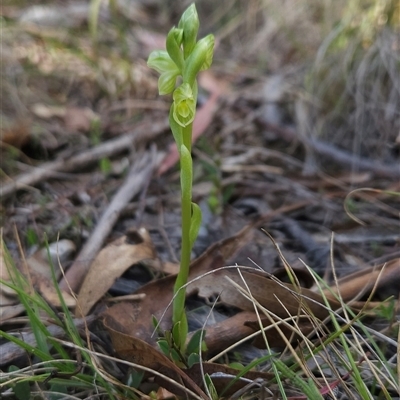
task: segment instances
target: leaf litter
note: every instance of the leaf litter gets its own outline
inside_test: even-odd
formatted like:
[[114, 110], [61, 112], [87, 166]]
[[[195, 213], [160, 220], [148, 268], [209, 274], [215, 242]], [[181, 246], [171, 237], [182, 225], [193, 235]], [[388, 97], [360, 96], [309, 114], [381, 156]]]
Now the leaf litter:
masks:
[[[299, 49], [292, 49], [273, 26], [255, 33], [255, 42], [267, 39], [274, 76], [253, 67], [256, 54], [249, 45], [239, 57], [221, 32], [218, 50], [222, 56], [212, 72], [203, 75], [200, 82], [205, 98], [195, 125], [195, 194], [201, 200], [205, 218], [193, 256], [188, 294], [189, 316], [204, 322], [201, 312], [210, 314], [209, 304], [218, 297], [205, 338], [208, 348], [201, 366], [181, 370], [154, 347], [157, 339], [151, 317], [156, 316], [162, 329], [170, 328], [170, 306], [179, 236], [176, 161], [176, 150], [169, 145], [164, 104], [155, 104], [157, 82], [142, 62], [158, 37], [147, 26], [136, 33], [145, 49], [138, 49], [134, 31], [125, 37], [137, 61], [127, 69], [126, 55], [101, 54], [105, 50], [98, 46], [99, 58], [90, 50], [92, 45], [84, 34], [75, 43], [65, 35], [65, 27], [37, 22], [29, 28], [21, 17], [13, 26], [20, 46], [5, 62], [18, 66], [27, 80], [26, 86], [3, 86], [12, 99], [18, 93], [27, 113], [22, 113], [18, 101], [1, 107], [7, 126], [2, 138], [2, 160], [3, 238], [22, 272], [25, 268], [11, 233], [16, 225], [25, 251], [33, 253], [27, 232], [35, 231], [40, 247], [44, 231], [54, 243], [58, 236], [71, 240], [80, 251], [73, 264], [80, 274], [76, 279], [77, 313], [101, 312], [119, 282], [131, 282], [139, 275], [150, 280], [138, 289], [118, 289], [121, 300], [107, 308], [100, 318], [109, 333], [117, 356], [158, 371], [205, 399], [202, 376], [208, 372], [220, 394], [238, 372], [223, 363], [244, 359], [249, 344], [238, 344], [243, 340], [262, 348], [269, 347], [292, 356], [305, 350], [309, 339], [318, 347], [333, 329], [328, 320], [333, 310], [348, 328], [361, 310], [370, 317], [398, 303], [400, 282], [398, 201], [390, 193], [359, 193], [346, 197], [355, 188], [371, 187], [399, 192], [396, 121], [390, 109], [399, 100], [392, 91], [385, 107], [386, 123], [378, 124], [379, 114], [374, 115], [374, 124], [365, 125], [359, 114], [370, 109], [373, 99], [356, 99], [357, 113], [349, 115], [349, 127], [361, 120], [369, 136], [356, 155], [352, 150], [361, 140], [356, 134], [341, 141], [345, 128], [332, 135], [337, 116], [312, 111], [313, 102], [290, 70], [278, 71], [290, 60], [297, 60]], [[159, 177], [141, 179], [134, 193], [127, 194], [116, 210], [113, 201], [124, 179], [123, 172], [115, 175], [104, 160], [115, 162], [124, 156], [132, 166], [135, 161], [153, 159]], [[255, 388], [268, 399], [280, 392], [266, 363], [246, 372], [225, 395], [237, 397]], [[24, 326], [17, 318], [24, 310], [12, 290], [4, 284], [0, 286], [2, 330], [13, 324]], [[25, 259], [32, 285], [54, 308], [60, 305], [51, 279], [35, 273], [37, 254]], [[257, 7], [247, 9], [242, 21], [233, 19], [228, 29], [246, 37]], [[319, 382], [320, 393], [324, 395], [349, 376], [331, 366], [331, 382]], [[367, 57], [358, 64], [356, 93], [364, 91], [360, 78], [374, 72], [364, 68]], [[392, 59], [372, 46], [370, 58], [384, 60], [392, 77]], [[284, 380], [288, 398], [304, 398], [288, 379]], [[183, 389], [161, 379], [159, 385], [180, 397]], [[98, 21], [114, 31], [108, 8], [103, 10]], [[88, 253], [81, 250], [92, 240], [97, 227], [102, 233]], [[59, 264], [68, 271], [69, 261], [61, 258], [52, 262], [59, 276]], [[384, 140], [371, 127], [380, 125], [388, 147], [376, 146]], [[99, 222], [107, 212], [115, 216], [107, 226]], [[260, 230], [261, 226], [271, 234], [279, 251]], [[157, 141], [156, 156], [150, 157], [150, 142]], [[332, 79], [319, 63], [320, 79]], [[315, 269], [326, 281], [317, 281], [308, 268]], [[219, 364], [209, 364], [206, 360], [220, 353]], [[133, 175], [142, 176], [147, 169], [139, 164]], [[388, 330], [379, 339], [398, 340]], [[133, 292], [143, 297], [130, 301], [123, 298]], [[221, 69], [228, 53], [234, 64]], [[313, 128], [323, 125], [329, 127], [320, 136]], [[9, 277], [2, 261], [1, 276], [6, 283]], [[318, 49], [311, 34], [308, 52]], [[391, 35], [379, 37], [387, 47]], [[361, 228], [350, 214], [367, 224]], [[45, 255], [40, 262], [50, 272]], [[251, 346], [250, 356], [253, 361], [257, 351]], [[344, 357], [340, 349], [335, 349], [337, 359]], [[72, 297], [67, 304], [73, 309], [76, 300]], [[88, 320], [94, 333], [100, 328]], [[352, 318], [342, 315], [345, 304], [345, 313], [355, 313]], [[391, 360], [395, 354], [387, 343]], [[150, 15], [145, 6], [139, 13]], [[12, 363], [15, 348], [7, 360]], [[8, 9], [12, 20], [15, 9]], [[230, 353], [221, 354], [232, 345]], [[394, 300], [382, 303], [391, 295]], [[99, 46], [103, 39], [99, 31]]]

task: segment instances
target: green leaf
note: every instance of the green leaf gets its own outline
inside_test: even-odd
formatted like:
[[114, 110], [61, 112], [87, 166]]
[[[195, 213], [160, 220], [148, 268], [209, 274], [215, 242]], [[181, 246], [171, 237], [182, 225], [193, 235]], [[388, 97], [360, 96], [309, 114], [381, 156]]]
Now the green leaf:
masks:
[[188, 358], [187, 361], [188, 366], [190, 369], [193, 365], [201, 362], [199, 355], [200, 354], [192, 353], [191, 353]]
[[134, 388], [138, 389], [140, 385], [141, 384], [145, 373], [143, 372], [145, 371], [132, 371], [129, 376], [128, 378], [127, 385]]
[[183, 54], [181, 48], [183, 37], [183, 30], [175, 27], [173, 27], [170, 31], [167, 36], [166, 43], [166, 48], [169, 55], [180, 71], [183, 71], [184, 67], [184, 59]]
[[170, 351], [171, 349], [169, 345], [167, 340], [163, 339], [161, 339], [157, 341], [157, 344], [162, 352], [164, 354], [168, 357], [170, 357]]
[[152, 322], [153, 326], [155, 329], [159, 327], [159, 323], [157, 319], [153, 314], [152, 316]]
[[169, 55], [167, 51], [158, 50], [151, 53], [148, 59], [147, 64], [150, 68], [154, 69], [161, 74], [158, 83], [159, 94], [162, 95], [168, 94], [173, 92], [175, 88], [176, 84], [176, 80], [180, 73], [179, 69]]
[[194, 247], [193, 246], [195, 242], [198, 235], [199, 230], [201, 226], [202, 215], [200, 207], [196, 204], [192, 202], [192, 213], [189, 238], [190, 236], [190, 245], [192, 249]]
[[188, 332], [188, 325], [185, 311], [183, 311], [181, 315], [181, 317], [180, 321], [175, 324], [172, 331], [173, 338], [175, 346], [181, 349], [182, 352], [185, 352], [186, 344], [186, 340]]
[[188, 83], [184, 83], [177, 88], [176, 88], [173, 94], [173, 116], [176, 122], [183, 127], [185, 127], [193, 122], [195, 116], [196, 110], [196, 100], [193, 94], [192, 88]]
[[204, 376], [204, 380], [206, 385], [208, 389], [209, 395], [210, 395], [212, 400], [218, 400], [219, 398], [217, 391], [215, 387], [209, 374], [205, 374]]
[[[14, 391], [15, 397], [19, 400], [29, 400], [31, 396], [30, 395], [30, 385], [28, 381], [18, 381], [13, 388], [13, 393]], [[12, 365], [9, 368], [9, 372], [14, 372], [19, 371], [19, 367]]]
[[189, 57], [187, 59], [185, 64], [185, 68], [183, 72], [183, 82], [188, 84], [192, 87], [200, 70], [206, 69], [210, 66], [212, 62], [212, 58], [215, 40], [213, 35], [209, 35], [204, 38], [198, 41]]
[[167, 51], [163, 50], [157, 50], [152, 52], [149, 56], [147, 63], [148, 67], [153, 69], [160, 73], [166, 72], [167, 71], [171, 71], [169, 72], [175, 71], [179, 74], [179, 69], [169, 55]]
[[187, 346], [187, 353], [190, 354], [195, 353], [199, 353], [199, 346], [203, 340], [206, 334], [206, 330], [197, 330], [192, 336]]
[[200, 70], [202, 71], [207, 69], [211, 66], [213, 59], [214, 48], [215, 44], [215, 40], [214, 35], [210, 34], [203, 39], [206, 40], [207, 44], [206, 57], [204, 62]]
[[238, 371], [243, 371], [245, 367], [244, 366], [244, 365], [238, 362], [233, 362], [229, 364], [229, 367], [235, 369], [240, 370]]
[[173, 346], [173, 338], [171, 330], [166, 330], [164, 333], [164, 338], [167, 342], [169, 348], [172, 348]]
[[[50, 389], [49, 392], [51, 392], [47, 395], [47, 399], [50, 400], [58, 400], [63, 397], [61, 397], [60, 394], [62, 393], [66, 395], [68, 394], [68, 389], [66, 385], [62, 384], [59, 382], [58, 382], [50, 385]], [[66, 396], [63, 398], [68, 398], [68, 396]]]
[[179, 321], [173, 326], [172, 333], [174, 344], [178, 347], [180, 347], [181, 343], [181, 330], [180, 332], [181, 321]]

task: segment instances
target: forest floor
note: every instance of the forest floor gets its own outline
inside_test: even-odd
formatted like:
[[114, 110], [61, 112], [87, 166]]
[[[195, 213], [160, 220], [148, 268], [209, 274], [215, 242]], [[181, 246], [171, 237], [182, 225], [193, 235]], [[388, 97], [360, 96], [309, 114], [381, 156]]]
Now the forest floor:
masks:
[[[193, 158], [194, 170], [193, 199], [202, 210], [202, 224], [192, 253], [191, 280], [208, 273], [212, 279], [195, 281], [188, 289], [188, 315], [191, 332], [207, 325], [208, 360], [258, 329], [254, 311], [233, 288], [247, 280], [256, 301], [276, 315], [292, 305], [278, 282], [297, 282], [305, 297], [320, 301], [339, 286], [340, 298], [330, 298], [331, 304], [368, 314], [368, 326], [379, 339], [386, 368], [381, 375], [366, 367], [363, 375], [372, 398], [399, 398], [399, 346], [400, 228], [400, 140], [399, 7], [388, 0], [377, 6], [368, 5], [358, 14], [343, 0], [329, 6], [307, 0], [294, 9], [291, 3], [231, 1], [213, 2], [205, 0], [196, 3], [201, 24], [200, 35], [215, 33], [216, 45], [213, 66], [199, 77], [199, 101], [194, 128]], [[204, 398], [197, 377], [153, 354], [152, 316], [162, 320], [162, 328], [167, 330], [174, 275], [179, 269], [181, 230], [178, 155], [167, 123], [171, 97], [158, 95], [157, 76], [145, 63], [152, 50], [165, 48], [165, 35], [177, 21], [185, 7], [179, 3], [174, 10], [161, 2], [97, 1], [35, 2], [22, 0], [1, 5], [2, 52], [1, 87], [1, 185], [2, 251], [0, 305], [1, 346], [11, 345], [4, 334], [33, 330], [27, 322], [26, 304], [6, 285], [14, 276], [6, 266], [12, 260], [29, 282], [29, 286], [55, 310], [60, 304], [47, 258], [47, 245], [56, 267], [56, 277], [71, 309], [79, 303], [76, 317], [89, 316], [95, 334], [108, 345], [89, 348], [120, 356], [124, 348], [131, 346], [152, 360], [130, 355], [127, 360], [156, 370], [175, 369], [171, 377]], [[269, 354], [296, 354], [303, 345], [290, 333], [268, 336], [269, 344], [244, 345], [216, 359], [222, 364], [237, 362], [246, 365]], [[23, 369], [39, 361], [10, 347], [2, 347], [4, 373], [0, 382], [0, 396], [23, 398], [10, 380], [12, 363]], [[136, 394], [101, 388], [99, 396], [150, 396], [153, 389], [159, 399], [183, 395], [164, 381], [158, 386], [169, 390], [168, 394], [143, 384]], [[341, 390], [349, 398], [364, 398], [352, 375], [346, 385], [348, 368], [340, 366], [328, 378], [329, 385], [340, 377]], [[305, 398], [304, 389], [293, 384], [290, 372], [280, 372], [287, 381], [287, 398]], [[376, 352], [364, 350], [353, 354], [355, 363], [376, 365]], [[209, 271], [235, 265], [259, 269], [257, 276], [244, 270], [242, 279], [234, 268], [223, 276]], [[128, 385], [125, 367], [102, 366], [112, 377]], [[277, 398], [283, 389], [273, 381], [263, 398]], [[330, 317], [311, 302], [312, 322]], [[302, 339], [317, 332], [299, 322], [296, 326]], [[141, 339], [149, 348], [135, 341], [117, 349], [124, 335]], [[29, 393], [46, 392], [46, 383], [30, 383]], [[74, 388], [77, 398], [94, 394], [88, 382], [84, 389]], [[259, 373], [267, 373], [276, 364], [265, 361], [257, 363]], [[262, 375], [246, 379], [246, 384], [273, 377]], [[325, 380], [319, 391], [324, 396], [330, 393]], [[244, 384], [229, 395], [242, 397]], [[301, 374], [316, 367], [305, 361]], [[67, 390], [64, 375], [58, 387]], [[221, 296], [211, 313], [211, 305], [217, 296]], [[324, 335], [333, 330], [326, 321]], [[56, 325], [49, 316], [44, 326]], [[103, 331], [107, 328], [113, 345]], [[79, 318], [72, 323], [82, 328]], [[318, 282], [311, 270], [322, 278]]]

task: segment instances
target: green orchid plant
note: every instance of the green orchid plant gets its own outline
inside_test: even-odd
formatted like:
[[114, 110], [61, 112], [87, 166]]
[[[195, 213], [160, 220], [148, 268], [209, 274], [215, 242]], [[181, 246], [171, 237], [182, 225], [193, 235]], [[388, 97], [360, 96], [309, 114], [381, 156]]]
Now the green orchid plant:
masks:
[[160, 95], [172, 94], [173, 101], [169, 112], [169, 122], [180, 156], [181, 209], [182, 219], [182, 234], [180, 268], [174, 288], [173, 315], [172, 319], [173, 325], [172, 334], [175, 345], [184, 352], [188, 328], [185, 310], [185, 285], [188, 279], [191, 252], [201, 224], [201, 211], [198, 205], [192, 202], [192, 192], [193, 170], [191, 151], [193, 121], [195, 117], [198, 91], [197, 76], [200, 71], [208, 69], [212, 62], [214, 47], [214, 36], [210, 34], [197, 42], [197, 36], [199, 28], [199, 20], [196, 8], [193, 3], [183, 14], [177, 27], [173, 27], [167, 35], [166, 44], [166, 51], [160, 50], [151, 52], [147, 62], [148, 66], [160, 73], [158, 87]]

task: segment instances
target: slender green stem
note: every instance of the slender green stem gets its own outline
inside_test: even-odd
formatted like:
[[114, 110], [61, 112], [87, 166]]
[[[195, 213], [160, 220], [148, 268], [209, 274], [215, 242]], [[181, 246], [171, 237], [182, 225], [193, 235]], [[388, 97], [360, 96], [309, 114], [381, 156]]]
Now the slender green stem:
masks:
[[[181, 255], [180, 268], [174, 287], [174, 294], [178, 293], [173, 304], [173, 324], [183, 320], [184, 307], [185, 303], [185, 297], [186, 291], [184, 287], [188, 279], [191, 253], [190, 238], [191, 212], [191, 200], [192, 192], [190, 187], [190, 190], [182, 190], [181, 200], [182, 202], [181, 207], [182, 227], [181, 250]], [[183, 145], [191, 152], [192, 124], [190, 124], [183, 128]]]
[[[172, 132], [180, 153], [182, 231], [180, 269], [175, 282], [172, 320], [173, 324], [172, 331], [173, 340], [184, 354], [188, 327], [185, 309], [186, 284], [189, 276], [190, 258], [192, 247], [197, 237], [201, 223], [201, 211], [199, 206], [192, 203], [193, 162], [191, 157], [192, 123], [195, 117], [198, 90], [196, 78], [199, 72], [209, 68], [212, 62], [215, 39], [211, 34], [197, 41], [197, 35], [199, 27], [199, 21], [195, 5], [193, 3], [183, 14], [177, 28], [172, 28], [167, 36], [166, 51], [155, 51], [150, 54], [147, 64], [161, 74], [158, 82], [159, 94], [172, 94], [173, 102], [171, 106], [169, 119]], [[176, 88], [178, 75], [182, 77], [182, 83]]]

